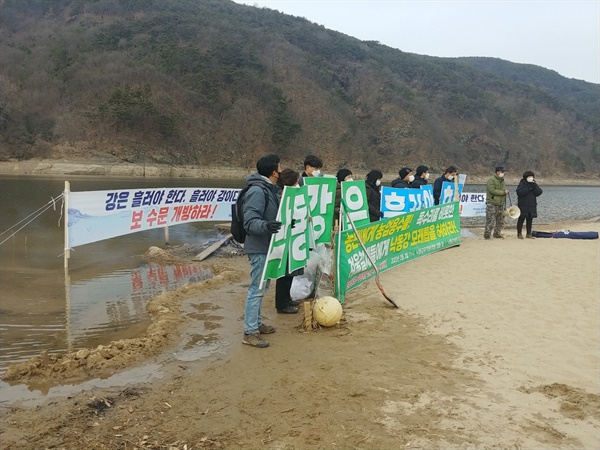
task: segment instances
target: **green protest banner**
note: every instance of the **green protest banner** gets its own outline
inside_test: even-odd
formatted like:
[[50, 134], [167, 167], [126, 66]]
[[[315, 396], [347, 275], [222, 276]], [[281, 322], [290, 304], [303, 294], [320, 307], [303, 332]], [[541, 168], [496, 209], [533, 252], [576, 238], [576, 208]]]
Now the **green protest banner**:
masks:
[[[360, 237], [380, 272], [385, 271], [395, 266], [450, 247], [460, 245], [461, 240], [460, 231], [459, 201], [420, 210], [371, 223], [356, 228]], [[351, 229], [340, 232], [336, 252], [337, 273], [335, 290], [337, 299], [343, 302], [348, 291], [358, 286], [376, 274], [369, 259], [361, 247], [353, 230]]]
[[334, 199], [337, 180], [333, 177], [305, 177], [304, 182], [308, 189], [310, 215], [312, 219], [311, 224], [315, 243], [329, 243], [331, 240], [331, 234], [333, 227], [334, 203]]
[[[368, 204], [364, 179], [356, 181], [343, 181], [341, 184], [341, 195], [348, 207], [348, 213], [357, 228], [363, 225], [370, 224]], [[340, 221], [342, 225], [341, 229], [346, 230], [351, 228], [346, 214], [341, 213], [342, 217]], [[341, 206], [339, 211], [343, 212], [343, 207]]]
[[290, 229], [288, 246], [289, 250], [289, 271], [291, 272], [302, 267], [306, 266], [309, 256], [309, 220], [308, 188], [306, 185], [299, 188], [292, 188], [288, 190], [288, 197], [290, 198], [291, 216], [293, 220], [293, 224]]
[[267, 255], [267, 259], [262, 277], [263, 283], [269, 279], [276, 279], [286, 275], [289, 267], [289, 272], [305, 266], [309, 257], [308, 194], [308, 189], [304, 186], [300, 188], [285, 186], [277, 215], [277, 220], [283, 223], [279, 232], [272, 235]]
[[283, 191], [281, 202], [275, 219], [283, 223], [278, 233], [272, 235], [267, 255], [267, 260], [263, 271], [261, 287], [262, 289], [267, 279], [276, 279], [285, 276], [288, 262], [288, 238], [292, 220], [292, 213], [291, 206], [293, 203], [296, 189], [286, 186]]

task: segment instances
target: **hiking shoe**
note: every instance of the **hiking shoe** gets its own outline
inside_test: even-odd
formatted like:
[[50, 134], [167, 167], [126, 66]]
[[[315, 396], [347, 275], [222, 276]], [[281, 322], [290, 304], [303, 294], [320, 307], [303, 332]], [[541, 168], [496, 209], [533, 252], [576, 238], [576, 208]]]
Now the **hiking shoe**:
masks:
[[534, 239], [536, 238], [531, 235], [533, 234], [526, 234], [526, 238], [533, 239]]
[[504, 236], [502, 235], [495, 235], [492, 237], [500, 239], [504, 239]]
[[265, 348], [269, 346], [269, 342], [261, 337], [260, 333], [249, 334], [249, 335], [244, 333], [242, 341], [242, 343], [248, 345], [259, 348]]
[[519, 232], [517, 236], [518, 238], [519, 239], [524, 239], [523, 235], [520, 233]]
[[276, 330], [276, 328], [272, 326], [264, 324], [261, 324], [259, 327], [259, 333], [262, 334], [271, 334], [275, 332]]
[[492, 238], [489, 236], [485, 236], [484, 234], [484, 238], [485, 240], [489, 240]]

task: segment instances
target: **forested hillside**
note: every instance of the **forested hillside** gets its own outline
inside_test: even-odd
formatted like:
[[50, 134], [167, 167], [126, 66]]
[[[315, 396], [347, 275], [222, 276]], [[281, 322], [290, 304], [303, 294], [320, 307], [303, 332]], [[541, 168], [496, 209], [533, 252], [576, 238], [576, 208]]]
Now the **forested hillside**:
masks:
[[488, 58], [438, 58], [407, 53], [370, 41], [361, 41], [299, 18], [223, 0], [3, 0], [0, 21], [0, 159], [59, 158], [110, 158], [122, 161], [240, 167], [252, 167], [257, 157], [266, 152], [279, 152], [285, 165], [299, 168], [306, 153], [322, 155], [329, 173], [344, 165], [361, 171], [379, 167], [389, 174], [404, 165], [426, 164], [438, 170], [452, 163], [467, 173], [482, 174], [501, 163], [516, 171], [530, 169], [544, 176], [598, 176], [600, 172], [600, 85], [565, 78], [544, 68]]

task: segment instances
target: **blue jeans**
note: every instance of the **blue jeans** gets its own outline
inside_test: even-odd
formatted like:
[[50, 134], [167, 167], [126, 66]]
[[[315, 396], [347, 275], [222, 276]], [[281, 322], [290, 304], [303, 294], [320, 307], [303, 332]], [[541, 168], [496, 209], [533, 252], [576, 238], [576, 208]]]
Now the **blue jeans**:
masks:
[[263, 297], [269, 286], [269, 279], [265, 284], [264, 289], [260, 290], [260, 285], [263, 271], [266, 263], [267, 257], [266, 253], [248, 254], [251, 269], [250, 273], [251, 279], [245, 306], [244, 323], [244, 333], [251, 334], [259, 333], [259, 327], [262, 323], [261, 313], [261, 309]]

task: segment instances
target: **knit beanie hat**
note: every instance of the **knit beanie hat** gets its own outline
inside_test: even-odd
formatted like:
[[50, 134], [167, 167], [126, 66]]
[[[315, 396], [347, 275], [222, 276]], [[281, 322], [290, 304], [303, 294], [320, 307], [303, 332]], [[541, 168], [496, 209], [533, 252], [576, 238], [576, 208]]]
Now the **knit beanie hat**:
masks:
[[412, 172], [412, 169], [405, 167], [399, 171], [400, 178], [403, 179], [411, 172]]
[[349, 175], [352, 175], [352, 173], [349, 169], [343, 168], [338, 171], [336, 176], [339, 183], [343, 182], [345, 178]]

